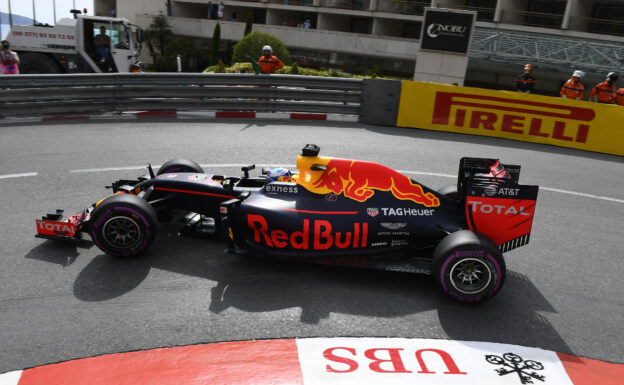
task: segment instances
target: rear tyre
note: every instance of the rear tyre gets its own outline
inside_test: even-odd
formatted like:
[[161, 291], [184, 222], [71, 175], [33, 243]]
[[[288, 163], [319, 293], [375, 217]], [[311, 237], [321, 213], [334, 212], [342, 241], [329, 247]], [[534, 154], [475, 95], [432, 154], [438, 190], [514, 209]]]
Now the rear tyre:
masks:
[[30, 54], [25, 54], [20, 57], [20, 63], [19, 65], [20, 73], [25, 74], [48, 74], [61, 73], [62, 71], [60, 67], [49, 57], [47, 55], [35, 53], [28, 53]]
[[91, 237], [98, 247], [107, 254], [119, 257], [135, 257], [147, 249], [155, 239], [157, 231], [156, 218], [156, 213], [150, 204], [137, 196], [129, 194], [120, 194], [109, 197], [99, 204], [92, 214], [91, 223]]
[[445, 237], [438, 245], [433, 253], [434, 279], [439, 288], [457, 301], [475, 303], [484, 301], [492, 297], [499, 291], [503, 284], [506, 276], [506, 266], [502, 255], [494, 243], [485, 235], [467, 230], [461, 230]]
[[458, 195], [457, 185], [446, 185], [448, 186], [444, 186], [436, 191], [440, 194], [448, 197], [454, 200], [454, 201], [458, 201], [459, 199], [459, 193]]
[[204, 173], [204, 170], [196, 162], [186, 159], [174, 159], [166, 162], [158, 169], [157, 175], [169, 173], [183, 172], [200, 173]]

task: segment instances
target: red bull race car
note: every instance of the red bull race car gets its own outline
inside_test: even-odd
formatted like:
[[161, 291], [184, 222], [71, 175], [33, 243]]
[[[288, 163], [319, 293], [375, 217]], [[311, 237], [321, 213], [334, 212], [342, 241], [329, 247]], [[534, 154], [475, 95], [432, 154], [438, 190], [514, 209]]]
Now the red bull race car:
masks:
[[500, 290], [505, 280], [506, 271], [503, 253], [529, 243], [539, 186], [518, 184], [520, 166], [502, 164], [496, 159], [464, 158], [460, 160], [457, 184], [435, 191], [390, 168], [372, 162], [319, 156], [320, 147], [307, 144], [297, 158], [298, 174], [275, 181], [267, 176], [267, 169], [258, 177], [248, 175], [254, 166], [242, 167], [243, 177], [231, 177], [206, 173], [194, 162], [181, 159], [166, 162], [156, 173], [148, 166], [149, 174], [134, 180], [118, 180], [110, 186], [114, 194], [63, 220], [62, 209], [37, 221], [37, 237], [49, 239], [75, 241], [88, 232], [95, 244], [107, 254], [120, 257], [133, 257], [145, 251], [157, 236], [158, 222], [166, 222], [176, 215], [184, 215], [185, 229], [196, 233], [218, 235], [227, 245], [227, 252], [304, 262], [417, 273], [432, 274], [438, 287], [459, 302], [479, 302], [490, 298]]

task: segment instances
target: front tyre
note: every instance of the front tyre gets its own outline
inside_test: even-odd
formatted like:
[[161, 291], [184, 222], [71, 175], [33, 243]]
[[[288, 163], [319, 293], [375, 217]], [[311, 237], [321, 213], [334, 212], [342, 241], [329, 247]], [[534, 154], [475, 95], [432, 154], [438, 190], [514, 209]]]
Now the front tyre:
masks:
[[499, 291], [503, 284], [506, 276], [506, 266], [502, 255], [494, 243], [485, 235], [467, 230], [462, 230], [449, 235], [442, 240], [435, 249], [433, 254], [434, 278], [436, 285], [454, 299], [461, 302], [470, 302], [475, 303], [484, 301], [492, 297]]
[[203, 174], [204, 170], [196, 162], [186, 159], [175, 159], [165, 162], [159, 169], [156, 175], [160, 175], [168, 173], [186, 173], [186, 172]]
[[92, 214], [91, 223], [91, 237], [98, 247], [107, 254], [119, 257], [134, 257], [146, 250], [155, 239], [157, 231], [155, 210], [144, 200], [134, 195], [128, 194], [117, 194], [101, 202]]

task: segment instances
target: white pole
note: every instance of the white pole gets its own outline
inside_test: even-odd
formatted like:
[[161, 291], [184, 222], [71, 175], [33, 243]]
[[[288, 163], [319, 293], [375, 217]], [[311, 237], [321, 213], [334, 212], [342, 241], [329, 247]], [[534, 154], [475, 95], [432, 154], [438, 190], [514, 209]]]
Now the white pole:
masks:
[[56, 23], [56, 9], [55, 0], [53, 0], [53, 20], [55, 25]]
[[182, 72], [182, 68], [181, 57], [180, 55], [177, 55], [177, 72]]
[[33, 25], [36, 25], [37, 22], [36, 21], [35, 3], [35, 2], [36, 1], [32, 0], [33, 16]]

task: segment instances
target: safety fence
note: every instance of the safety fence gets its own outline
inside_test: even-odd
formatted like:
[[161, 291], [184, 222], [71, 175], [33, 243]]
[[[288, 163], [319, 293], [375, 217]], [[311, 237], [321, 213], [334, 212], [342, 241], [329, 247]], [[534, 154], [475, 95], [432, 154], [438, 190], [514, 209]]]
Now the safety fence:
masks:
[[28, 116], [113, 113], [150, 110], [292, 112], [361, 115], [362, 79], [351, 79], [285, 75], [220, 74], [133, 73], [123, 74], [20, 75], [0, 77], [0, 116]]

